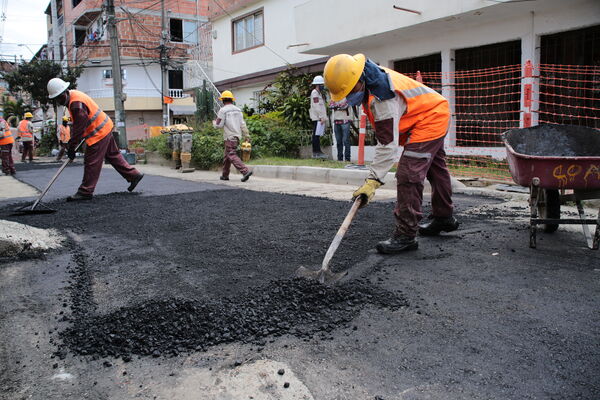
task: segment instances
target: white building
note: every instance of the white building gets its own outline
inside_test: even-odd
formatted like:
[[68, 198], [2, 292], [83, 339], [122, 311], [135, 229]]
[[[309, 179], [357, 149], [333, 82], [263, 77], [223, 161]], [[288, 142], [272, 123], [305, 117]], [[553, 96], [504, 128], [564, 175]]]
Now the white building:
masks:
[[[504, 152], [498, 134], [509, 128], [544, 122], [574, 123], [600, 128], [600, 120], [592, 115], [600, 112], [597, 89], [593, 84], [567, 89], [571, 81], [597, 81], [598, 77], [592, 73], [600, 66], [600, 0], [543, 0], [521, 1], [499, 0], [465, 0], [445, 1], [423, 0], [370, 1], [348, 0], [268, 1], [238, 1], [225, 13], [213, 20], [214, 34], [214, 76], [217, 87], [236, 90], [239, 104], [254, 105], [253, 92], [262, 88], [274, 72], [284, 68], [284, 59], [290, 63], [313, 63], [311, 72], [320, 70], [327, 57], [340, 53], [362, 53], [379, 64], [409, 75], [421, 71], [425, 82], [449, 98], [455, 114], [448, 138], [449, 152], [456, 154], [491, 155], [502, 159]], [[254, 17], [254, 29], [263, 33], [255, 36], [258, 40], [237, 51], [236, 47], [243, 39], [237, 30], [241, 20]], [[542, 69], [552, 65], [570, 65], [574, 68], [561, 70]], [[582, 98], [581, 91], [586, 105], [579, 108], [579, 100], [563, 103], [565, 98]], [[531, 77], [527, 76], [525, 65], [528, 60], [533, 66]], [[586, 79], [577, 79], [582, 73], [586, 73]]]

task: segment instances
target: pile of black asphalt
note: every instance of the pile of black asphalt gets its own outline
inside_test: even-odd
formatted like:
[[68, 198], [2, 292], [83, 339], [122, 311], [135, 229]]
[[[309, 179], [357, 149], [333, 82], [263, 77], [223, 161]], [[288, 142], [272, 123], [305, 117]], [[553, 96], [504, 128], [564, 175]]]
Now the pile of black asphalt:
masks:
[[[329, 287], [310, 280], [295, 278], [295, 270], [302, 265], [318, 269], [328, 245], [352, 203], [300, 196], [291, 196], [239, 190], [221, 190], [212, 184], [209, 191], [155, 197], [119, 193], [97, 196], [92, 202], [66, 203], [57, 201], [48, 205], [58, 210], [55, 214], [14, 218], [35, 226], [56, 228], [70, 235], [67, 247], [72, 254], [72, 262], [68, 269], [70, 276], [68, 312], [60, 317], [64, 327], [53, 341], [57, 346], [57, 355], [63, 359], [69, 352], [96, 357], [119, 357], [129, 361], [132, 355], [153, 356], [173, 356], [186, 351], [201, 351], [218, 344], [232, 342], [263, 344], [274, 337], [287, 334], [306, 339], [347, 325], [365, 306], [395, 310], [408, 305], [400, 290], [390, 291], [373, 286], [368, 280], [354, 280], [336, 287]], [[360, 211], [370, 216], [355, 224], [339, 250], [333, 263], [333, 270], [349, 269], [355, 261], [365, 257], [373, 242], [362, 240], [365, 230], [373, 230], [374, 238], [385, 239], [392, 228], [390, 218], [381, 208], [392, 209], [389, 203]], [[97, 291], [100, 281], [110, 292]]]

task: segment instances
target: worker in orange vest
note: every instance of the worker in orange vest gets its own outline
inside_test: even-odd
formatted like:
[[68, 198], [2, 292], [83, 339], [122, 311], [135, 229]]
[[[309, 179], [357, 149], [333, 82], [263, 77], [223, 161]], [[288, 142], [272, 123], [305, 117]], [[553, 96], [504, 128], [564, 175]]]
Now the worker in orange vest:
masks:
[[23, 146], [22, 156], [21, 161], [25, 162], [27, 157], [30, 163], [33, 162], [33, 152], [35, 144], [34, 140], [33, 125], [31, 121], [34, 115], [30, 112], [26, 112], [24, 115], [24, 119], [20, 121], [17, 128], [18, 140], [20, 140]]
[[[379, 66], [361, 54], [354, 55], [340, 54], [330, 58], [324, 67], [324, 80], [333, 101], [339, 101], [345, 97], [350, 106], [362, 105], [375, 131], [377, 143], [369, 174], [364, 184], [353, 193], [354, 198], [359, 196], [363, 199], [362, 206], [366, 205], [372, 198], [396, 160], [399, 144], [405, 147], [399, 161], [396, 174], [397, 186], [397, 200], [395, 209], [396, 227], [391, 238], [377, 244], [378, 253], [392, 254], [418, 249], [417, 232], [424, 236], [457, 230], [459, 224], [453, 214], [451, 179], [445, 160], [444, 141], [450, 121], [450, 113], [448, 101], [434, 90], [398, 72]], [[422, 223], [422, 202], [425, 177], [430, 181], [432, 188], [432, 214]]]
[[68, 124], [71, 119], [67, 116], [63, 116], [62, 121], [62, 125], [59, 126], [58, 136], [59, 146], [60, 148], [56, 160], [60, 161], [67, 150], [68, 143], [71, 137], [70, 128]]
[[118, 173], [130, 183], [127, 191], [133, 191], [143, 177], [142, 173], [127, 163], [122, 155], [112, 134], [114, 126], [113, 122], [88, 95], [80, 91], [74, 90], [68, 90], [70, 84], [59, 78], [53, 78], [48, 82], [47, 87], [50, 99], [55, 99], [59, 105], [66, 106], [73, 121], [73, 125], [67, 151], [68, 158], [72, 161], [76, 155], [76, 147], [84, 138], [87, 146], [84, 158], [84, 174], [82, 182], [76, 193], [68, 197], [67, 201], [91, 200], [105, 160], [113, 166]]
[[12, 156], [12, 149], [15, 141], [12, 135], [9, 124], [4, 120], [3, 115], [3, 110], [0, 109], [0, 154], [2, 165], [2, 172], [7, 175], [14, 175], [16, 172]]

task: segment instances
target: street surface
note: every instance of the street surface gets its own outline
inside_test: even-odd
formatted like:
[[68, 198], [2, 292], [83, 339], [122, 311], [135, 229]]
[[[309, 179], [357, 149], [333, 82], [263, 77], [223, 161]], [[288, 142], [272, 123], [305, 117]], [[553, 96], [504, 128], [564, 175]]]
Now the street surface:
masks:
[[[69, 166], [45, 200], [58, 212], [49, 215], [7, 216], [16, 202], [26, 198], [3, 200], [0, 217], [39, 228], [55, 228], [65, 236], [64, 247], [41, 255], [0, 260], [0, 399], [402, 399], [600, 399], [600, 258], [598, 252], [586, 249], [582, 234], [561, 229], [553, 235], [538, 234], [538, 250], [528, 248], [527, 203], [456, 194], [456, 213], [462, 225], [459, 231], [434, 238], [420, 238], [420, 250], [398, 256], [380, 256], [373, 249], [376, 242], [387, 238], [393, 230], [392, 201], [378, 201], [360, 210], [332, 262], [335, 271], [349, 269], [349, 276], [333, 289], [293, 278], [298, 266], [318, 267], [351, 202], [328, 199], [323, 193], [348, 197], [354, 188], [250, 178], [248, 183], [217, 184], [218, 172], [200, 172], [181, 176], [163, 167], [139, 166], [147, 174], [136, 193], [126, 193], [127, 184], [110, 167], [103, 170], [96, 198], [91, 202], [65, 203], [63, 198], [74, 193], [82, 176], [82, 165]], [[59, 165], [33, 165], [18, 172], [20, 180], [41, 189]], [[189, 181], [194, 174], [211, 177], [204, 181]]]

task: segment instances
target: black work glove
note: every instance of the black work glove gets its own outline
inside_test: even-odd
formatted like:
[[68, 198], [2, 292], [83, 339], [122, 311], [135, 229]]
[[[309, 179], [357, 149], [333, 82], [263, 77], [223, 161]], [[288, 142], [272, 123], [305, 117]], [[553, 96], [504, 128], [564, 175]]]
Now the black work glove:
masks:
[[75, 149], [73, 148], [69, 148], [67, 151], [67, 155], [69, 159], [69, 160], [73, 161], [75, 159], [76, 155]]

